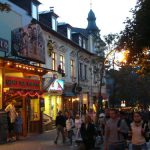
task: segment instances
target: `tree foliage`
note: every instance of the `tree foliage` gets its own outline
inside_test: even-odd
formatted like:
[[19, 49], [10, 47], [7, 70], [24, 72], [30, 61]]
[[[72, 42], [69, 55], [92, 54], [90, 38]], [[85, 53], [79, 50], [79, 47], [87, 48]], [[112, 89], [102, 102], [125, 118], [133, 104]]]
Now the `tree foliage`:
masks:
[[0, 1], [0, 12], [8, 12], [12, 9], [10, 9], [10, 5], [6, 3], [1, 3]]
[[115, 99], [112, 100], [112, 103], [116, 103], [120, 104], [121, 100], [126, 100], [127, 104], [127, 106], [131, 106], [136, 104], [137, 102], [146, 106], [150, 103], [149, 98], [150, 100], [150, 93], [149, 88], [150, 82], [150, 78], [149, 76], [145, 76], [143, 77], [137, 74], [135, 69], [129, 66], [125, 66], [118, 70], [110, 70], [109, 73], [114, 80], [114, 88], [111, 96]]
[[121, 36], [118, 43], [119, 46], [117, 47], [120, 49], [127, 49], [130, 51], [130, 55], [128, 59], [129, 64], [131, 64], [135, 67], [139, 68], [139, 70], [138, 72], [143, 75], [146, 74], [150, 74], [150, 1], [148, 0], [138, 0], [134, 10], [131, 10], [133, 17], [132, 19], [128, 18], [126, 19], [125, 24], [125, 29], [121, 32]]

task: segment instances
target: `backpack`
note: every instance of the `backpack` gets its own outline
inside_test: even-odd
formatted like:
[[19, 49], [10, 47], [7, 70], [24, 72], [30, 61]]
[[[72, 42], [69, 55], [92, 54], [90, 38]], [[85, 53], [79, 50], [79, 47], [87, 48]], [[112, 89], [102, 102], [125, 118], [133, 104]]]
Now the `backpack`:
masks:
[[150, 131], [148, 123], [148, 121], [143, 121], [142, 126], [142, 127], [144, 130], [144, 136], [147, 143], [150, 139]]
[[[126, 119], [119, 119], [117, 125], [118, 128], [120, 128], [122, 120], [123, 121], [124, 121], [130, 129], [129, 124]], [[125, 140], [129, 139], [128, 138], [128, 132], [120, 132], [117, 134], [122, 134]]]

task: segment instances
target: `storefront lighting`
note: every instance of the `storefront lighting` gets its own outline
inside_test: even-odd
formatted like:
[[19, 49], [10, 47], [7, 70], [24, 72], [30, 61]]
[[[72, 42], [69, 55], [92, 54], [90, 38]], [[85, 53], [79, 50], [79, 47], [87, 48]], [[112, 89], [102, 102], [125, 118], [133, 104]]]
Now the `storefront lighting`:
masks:
[[8, 67], [11, 63], [9, 62], [7, 62]]
[[122, 100], [124, 101], [121, 101], [121, 107], [126, 107], [126, 101]]
[[77, 101], [79, 101], [79, 98], [76, 98]]
[[[24, 97], [28, 95], [32, 97], [41, 95], [37, 92], [34, 93], [28, 92], [23, 93], [19, 91], [18, 91], [13, 94], [9, 94], [14, 96], [19, 95]], [[5, 88], [5, 92], [7, 92], [9, 89], [10, 88]]]

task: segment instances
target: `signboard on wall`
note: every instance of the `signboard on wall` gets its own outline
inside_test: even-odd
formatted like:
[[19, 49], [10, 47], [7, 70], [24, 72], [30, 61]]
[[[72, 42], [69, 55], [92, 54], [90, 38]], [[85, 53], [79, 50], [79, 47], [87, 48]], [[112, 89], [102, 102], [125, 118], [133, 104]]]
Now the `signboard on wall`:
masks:
[[13, 77], [6, 76], [5, 78], [4, 87], [6, 87], [14, 89], [25, 89], [29, 90], [27, 89], [36, 90], [40, 90], [40, 80], [36, 80], [23, 78]]
[[8, 52], [8, 46], [9, 48], [8, 42], [9, 41], [1, 38], [0, 39], [0, 51], [7, 52]]
[[64, 88], [64, 81], [59, 79], [57, 79], [53, 81], [50, 85], [48, 91], [62, 91]]
[[37, 24], [30, 24], [22, 28], [18, 28], [13, 30], [12, 33], [12, 55], [20, 57], [34, 61], [38, 62], [45, 63], [45, 44], [43, 35], [41, 27]]

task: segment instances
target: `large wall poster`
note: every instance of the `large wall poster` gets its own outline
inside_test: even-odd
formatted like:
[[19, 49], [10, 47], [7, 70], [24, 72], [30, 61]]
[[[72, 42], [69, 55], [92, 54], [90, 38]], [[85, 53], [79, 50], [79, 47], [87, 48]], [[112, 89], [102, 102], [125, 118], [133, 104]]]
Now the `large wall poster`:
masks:
[[13, 30], [12, 33], [12, 55], [20, 57], [34, 61], [41, 62], [41, 63], [45, 63], [45, 44], [43, 35], [41, 27], [37, 24], [30, 24], [22, 28], [18, 28]]

